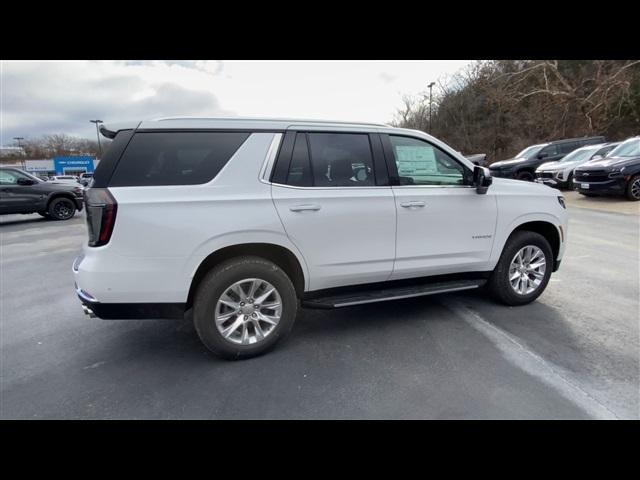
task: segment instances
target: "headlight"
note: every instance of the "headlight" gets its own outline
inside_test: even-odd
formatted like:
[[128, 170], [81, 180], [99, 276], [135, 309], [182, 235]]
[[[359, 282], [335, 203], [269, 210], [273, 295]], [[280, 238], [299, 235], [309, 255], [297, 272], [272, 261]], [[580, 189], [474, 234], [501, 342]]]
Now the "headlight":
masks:
[[622, 176], [622, 174], [624, 171], [626, 167], [622, 167], [620, 168], [616, 168], [614, 169], [608, 174], [609, 178], [614, 178]]

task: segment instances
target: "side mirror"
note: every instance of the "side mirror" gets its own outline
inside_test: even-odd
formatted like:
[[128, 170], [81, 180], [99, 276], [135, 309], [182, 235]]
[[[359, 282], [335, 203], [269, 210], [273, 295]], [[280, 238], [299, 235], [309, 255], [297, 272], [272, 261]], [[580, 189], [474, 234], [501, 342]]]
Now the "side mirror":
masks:
[[17, 180], [17, 184], [20, 185], [27, 186], [32, 185], [36, 182], [35, 181], [25, 178], [18, 178]]
[[477, 194], [486, 194], [489, 187], [492, 183], [492, 179], [489, 168], [479, 166], [475, 166], [473, 172], [473, 184], [476, 188]]
[[591, 159], [592, 160], [598, 160], [604, 158], [603, 156], [598, 154], [598, 155], [593, 156]]
[[539, 153], [538, 155], [538, 159], [543, 159], [549, 156], [548, 153]]

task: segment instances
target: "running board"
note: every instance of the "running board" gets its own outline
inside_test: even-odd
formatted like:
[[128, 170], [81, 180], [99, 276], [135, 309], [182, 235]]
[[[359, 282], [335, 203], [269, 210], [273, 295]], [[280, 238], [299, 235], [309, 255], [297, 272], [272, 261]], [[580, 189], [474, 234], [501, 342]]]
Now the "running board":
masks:
[[386, 288], [340, 294], [336, 294], [328, 296], [315, 298], [303, 301], [302, 306], [310, 308], [337, 308], [377, 302], [396, 300], [442, 293], [459, 291], [478, 288], [487, 282], [483, 279], [477, 280], [462, 280], [442, 282], [390, 288]]

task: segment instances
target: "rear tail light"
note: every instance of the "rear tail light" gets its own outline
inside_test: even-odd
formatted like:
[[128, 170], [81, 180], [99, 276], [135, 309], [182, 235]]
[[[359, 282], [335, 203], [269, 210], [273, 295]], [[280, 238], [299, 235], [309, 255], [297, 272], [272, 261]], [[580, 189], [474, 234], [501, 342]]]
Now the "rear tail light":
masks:
[[85, 201], [89, 240], [88, 245], [92, 247], [102, 246], [108, 243], [112, 234], [115, 223], [117, 210], [117, 203], [107, 188], [88, 188], [85, 193]]

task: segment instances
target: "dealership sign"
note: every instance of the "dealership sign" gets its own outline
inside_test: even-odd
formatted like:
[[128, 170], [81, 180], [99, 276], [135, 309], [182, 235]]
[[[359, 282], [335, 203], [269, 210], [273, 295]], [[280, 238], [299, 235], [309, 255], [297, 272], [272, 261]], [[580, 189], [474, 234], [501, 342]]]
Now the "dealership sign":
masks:
[[69, 156], [67, 157], [56, 157], [53, 159], [54, 167], [56, 174], [61, 175], [65, 174], [66, 171], [79, 171], [94, 172], [94, 157], [90, 156]]

